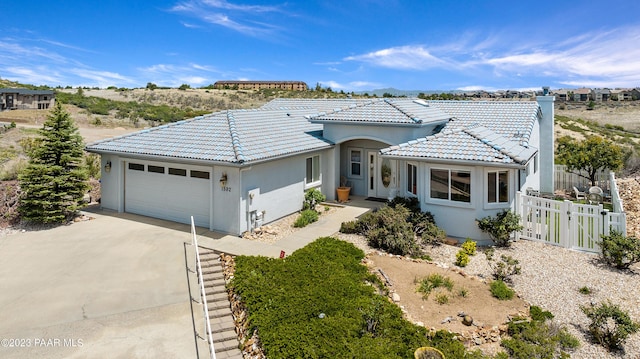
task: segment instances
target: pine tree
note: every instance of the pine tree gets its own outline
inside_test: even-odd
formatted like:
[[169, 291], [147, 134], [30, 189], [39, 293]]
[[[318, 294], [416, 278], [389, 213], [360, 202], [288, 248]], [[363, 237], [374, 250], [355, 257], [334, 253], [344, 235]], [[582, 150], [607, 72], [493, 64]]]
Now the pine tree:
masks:
[[46, 223], [62, 223], [72, 218], [83, 205], [82, 199], [89, 187], [87, 182], [88, 176], [86, 171], [82, 164], [84, 144], [76, 126], [70, 116], [58, 101], [39, 132], [42, 137], [42, 142], [29, 153], [30, 159], [29, 164], [19, 176], [20, 186], [23, 193], [20, 200], [19, 209], [22, 219], [29, 222]]

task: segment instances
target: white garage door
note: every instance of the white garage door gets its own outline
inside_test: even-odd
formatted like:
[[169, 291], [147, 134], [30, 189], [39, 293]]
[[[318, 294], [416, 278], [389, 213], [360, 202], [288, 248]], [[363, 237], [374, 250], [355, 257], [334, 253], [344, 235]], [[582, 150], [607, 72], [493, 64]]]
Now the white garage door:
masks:
[[210, 172], [202, 169], [195, 169], [189, 166], [171, 165], [160, 163], [132, 161], [125, 163], [125, 211], [132, 213], [189, 224], [192, 215], [196, 225], [209, 228], [211, 191]]

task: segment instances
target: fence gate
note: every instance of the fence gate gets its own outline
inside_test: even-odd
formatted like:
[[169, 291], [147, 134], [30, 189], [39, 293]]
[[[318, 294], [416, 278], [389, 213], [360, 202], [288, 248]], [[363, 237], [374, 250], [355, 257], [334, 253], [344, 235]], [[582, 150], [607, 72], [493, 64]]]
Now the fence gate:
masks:
[[518, 191], [516, 199], [516, 212], [520, 215], [523, 230], [515, 234], [517, 239], [526, 239], [586, 252], [600, 253], [600, 246], [596, 243], [600, 240], [602, 235], [608, 235], [612, 229], [619, 231], [626, 235], [626, 218], [625, 213], [613, 213], [604, 209], [602, 205], [577, 204], [567, 200], [559, 201], [537, 197], [524, 195]]

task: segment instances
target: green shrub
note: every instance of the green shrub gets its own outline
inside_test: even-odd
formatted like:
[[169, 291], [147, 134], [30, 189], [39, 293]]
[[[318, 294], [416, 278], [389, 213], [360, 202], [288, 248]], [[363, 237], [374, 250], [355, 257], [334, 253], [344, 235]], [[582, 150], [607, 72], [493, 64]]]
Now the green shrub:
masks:
[[500, 247], [508, 247], [510, 244], [510, 239], [513, 232], [520, 230], [523, 228], [520, 222], [520, 216], [517, 214], [509, 210], [503, 210], [494, 217], [488, 216], [478, 220], [478, 227], [484, 232], [488, 233], [495, 244]]
[[578, 292], [584, 295], [588, 295], [592, 293], [592, 291], [589, 287], [585, 286], [584, 286], [580, 288], [579, 287]]
[[294, 227], [299, 228], [304, 227], [311, 223], [316, 222], [318, 219], [318, 213], [314, 210], [303, 210], [300, 214], [300, 215], [296, 220], [294, 223]]
[[619, 269], [627, 269], [632, 265], [640, 261], [640, 242], [637, 238], [624, 236], [621, 232], [613, 230], [609, 236], [602, 236], [602, 241], [598, 242], [602, 249], [602, 258], [606, 263]]
[[342, 222], [341, 225], [339, 232], [341, 233], [348, 234], [355, 234], [359, 233], [359, 229], [356, 221], [349, 221], [345, 222]]
[[508, 300], [512, 299], [515, 293], [512, 289], [507, 286], [502, 280], [495, 280], [491, 282], [490, 287], [491, 294], [496, 298], [500, 300]]
[[463, 249], [462, 249], [457, 252], [455, 264], [458, 266], [462, 267], [466, 267], [468, 264], [470, 260], [469, 256], [465, 250]]
[[435, 299], [438, 304], [443, 305], [448, 303], [449, 299], [448, 295], [444, 293], [440, 293], [438, 294], [437, 294]]
[[384, 206], [374, 213], [371, 213], [363, 219], [362, 227], [365, 231], [365, 235], [370, 246], [398, 255], [409, 255], [418, 256], [422, 254], [411, 225], [407, 220], [409, 216], [409, 210], [400, 205], [395, 208]]
[[414, 225], [413, 229], [415, 233], [421, 237], [421, 243], [424, 244], [434, 245], [442, 243], [446, 237], [446, 233], [443, 228], [438, 227], [434, 222], [423, 221], [425, 222], [419, 222]]
[[619, 349], [622, 345], [629, 335], [636, 333], [640, 329], [640, 325], [632, 321], [628, 314], [617, 306], [609, 302], [605, 303], [601, 303], [598, 307], [593, 305], [589, 307], [581, 306], [581, 309], [591, 321], [589, 325], [589, 331], [595, 340], [600, 344], [609, 350]]
[[315, 212], [316, 205], [326, 200], [326, 196], [321, 193], [318, 189], [312, 188], [305, 192], [305, 195], [303, 205], [303, 210], [314, 210]]
[[465, 298], [468, 297], [469, 294], [469, 290], [465, 288], [460, 288], [458, 291], [458, 296]]
[[[376, 293], [367, 268], [361, 262], [365, 253], [351, 244], [325, 236], [294, 252], [284, 260], [262, 257], [240, 256], [236, 258], [236, 272], [230, 286], [240, 296], [247, 307], [250, 332], [257, 329], [267, 358], [411, 358], [417, 347], [430, 346], [439, 349], [449, 358], [478, 358], [466, 353], [463, 344], [447, 332], [439, 332], [429, 335], [424, 327], [417, 326], [405, 320], [399, 307]], [[324, 319], [318, 316], [324, 312]]]
[[510, 282], [513, 275], [520, 274], [522, 268], [518, 266], [519, 261], [511, 257], [512, 256], [501, 255], [501, 260], [492, 265], [493, 273], [493, 279], [505, 282]]
[[462, 244], [461, 248], [470, 256], [474, 256], [476, 254], [477, 248], [477, 244], [476, 242], [469, 239], [468, 239]]
[[440, 274], [434, 273], [420, 280], [415, 280], [419, 285], [417, 291], [423, 294], [423, 299], [428, 299], [428, 298], [432, 291], [438, 288], [445, 288], [449, 291], [452, 291], [454, 284], [452, 280], [448, 277], [444, 276]]
[[532, 319], [530, 321], [526, 318], [518, 317], [513, 318], [508, 324], [508, 332], [509, 338], [503, 338], [501, 345], [505, 348], [508, 355], [500, 357], [507, 358], [525, 359], [536, 358], [569, 358], [569, 354], [564, 351], [579, 347], [579, 341], [564, 329], [546, 321], [554, 317], [549, 311], [545, 311], [533, 305], [530, 309]]

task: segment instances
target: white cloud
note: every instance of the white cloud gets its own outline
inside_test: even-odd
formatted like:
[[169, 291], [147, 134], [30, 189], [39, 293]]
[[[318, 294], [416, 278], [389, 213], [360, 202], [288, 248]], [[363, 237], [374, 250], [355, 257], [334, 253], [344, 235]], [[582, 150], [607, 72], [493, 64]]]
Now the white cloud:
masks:
[[[209, 24], [221, 26], [240, 33], [250, 36], [258, 37], [268, 35], [278, 31], [280, 27], [259, 19], [262, 13], [283, 12], [279, 6], [247, 5], [234, 4], [223, 0], [192, 0], [181, 2], [173, 6], [170, 10], [177, 13], [182, 13]], [[183, 25], [190, 28], [195, 28], [199, 26], [189, 23], [182, 22]]]
[[75, 68], [68, 71], [73, 74], [82, 78], [92, 80], [92, 83], [100, 87], [106, 87], [117, 84], [121, 84], [125, 83], [129, 84], [133, 84], [136, 82], [134, 80], [114, 72], [96, 70], [82, 69]]
[[20, 67], [8, 67], [3, 69], [3, 78], [4, 78], [26, 84], [34, 84], [38, 85], [43, 84], [59, 84], [63, 83], [63, 77], [58, 73], [45, 66], [39, 66], [37, 67], [32, 67], [28, 68]]
[[350, 56], [343, 59], [346, 61], [355, 61], [369, 63], [376, 66], [385, 67], [396, 69], [413, 70], [422, 70], [435, 67], [447, 67], [446, 62], [437, 57], [432, 55], [429, 50], [422, 46], [400, 46], [380, 50], [360, 55]]

